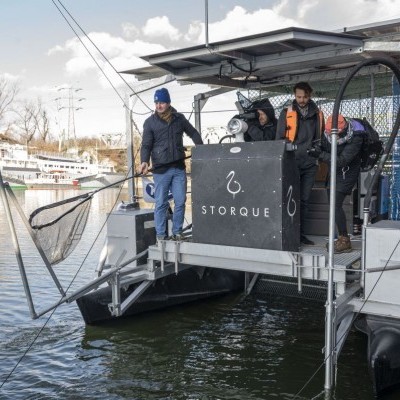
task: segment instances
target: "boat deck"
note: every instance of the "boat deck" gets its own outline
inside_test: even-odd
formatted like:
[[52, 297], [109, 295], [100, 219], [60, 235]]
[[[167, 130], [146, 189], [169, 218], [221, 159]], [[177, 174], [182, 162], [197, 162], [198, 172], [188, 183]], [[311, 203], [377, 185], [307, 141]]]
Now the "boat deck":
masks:
[[[317, 244], [312, 246], [304, 245], [299, 252], [260, 249], [199, 243], [194, 243], [190, 241], [178, 242], [166, 240], [149, 247], [148, 264], [152, 270], [159, 266], [162, 272], [167, 264], [175, 265], [174, 272], [178, 274], [181, 263], [191, 265], [240, 271], [257, 274], [265, 274], [286, 277], [297, 278], [300, 291], [303, 280], [328, 281], [328, 253], [326, 247], [327, 239], [322, 237], [309, 237]], [[361, 255], [359, 243], [355, 239], [353, 252], [334, 255], [334, 281], [336, 285], [336, 295], [343, 294], [349, 281], [347, 272], [351, 269], [359, 268]]]

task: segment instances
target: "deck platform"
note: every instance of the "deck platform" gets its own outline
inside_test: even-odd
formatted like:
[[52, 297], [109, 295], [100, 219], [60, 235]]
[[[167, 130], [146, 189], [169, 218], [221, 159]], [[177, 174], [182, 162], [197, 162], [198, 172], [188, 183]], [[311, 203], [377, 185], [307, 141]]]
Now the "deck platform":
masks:
[[[327, 240], [322, 240], [314, 246], [303, 246], [299, 252], [294, 252], [259, 249], [198, 243], [188, 241], [180, 242], [166, 240], [149, 247], [148, 264], [150, 268], [154, 268], [161, 263], [161, 269], [167, 264], [171, 263], [175, 265], [175, 272], [179, 273], [179, 264], [186, 264], [198, 266], [241, 271], [249, 273], [272, 275], [286, 277], [297, 278], [300, 290], [303, 279], [328, 282], [328, 255], [325, 245]], [[334, 279], [336, 291], [336, 296], [342, 295], [345, 291], [348, 283], [347, 274], [350, 268], [360, 262], [361, 251], [357, 248], [350, 252], [342, 254], [334, 254]]]

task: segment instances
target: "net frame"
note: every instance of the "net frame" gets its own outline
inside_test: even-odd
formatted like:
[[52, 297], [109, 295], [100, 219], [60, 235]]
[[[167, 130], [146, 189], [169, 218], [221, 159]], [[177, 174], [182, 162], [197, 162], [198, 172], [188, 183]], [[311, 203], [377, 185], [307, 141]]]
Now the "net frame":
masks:
[[[90, 205], [94, 195], [100, 191], [115, 186], [135, 177], [137, 175], [127, 177], [114, 183], [95, 190], [90, 192], [69, 198], [37, 208], [30, 214], [28, 222], [30, 227], [34, 233], [37, 240], [50, 265], [54, 265], [66, 259], [73, 251], [80, 241], [87, 222], [90, 209]], [[71, 207], [71, 203], [75, 203]]]

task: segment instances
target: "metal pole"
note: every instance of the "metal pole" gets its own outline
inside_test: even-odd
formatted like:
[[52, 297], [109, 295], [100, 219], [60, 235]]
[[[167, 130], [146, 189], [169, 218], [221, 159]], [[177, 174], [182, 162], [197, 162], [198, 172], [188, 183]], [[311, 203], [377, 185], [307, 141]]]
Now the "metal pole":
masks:
[[200, 134], [201, 134], [201, 112], [203, 108], [207, 102], [209, 98], [228, 92], [233, 90], [230, 88], [222, 87], [220, 88], [211, 90], [207, 92], [203, 93], [198, 93], [198, 94], [194, 96], [194, 103], [195, 123], [195, 127]]
[[205, 47], [208, 48], [209, 46], [208, 26], [208, 0], [205, 0]]
[[375, 126], [375, 103], [374, 105], [375, 99], [375, 83], [374, 74], [371, 74], [370, 78], [371, 94], [370, 104], [371, 112], [371, 125], [374, 126]]
[[[333, 345], [334, 331], [333, 333], [334, 322], [333, 285], [334, 251], [335, 229], [335, 206], [336, 184], [337, 147], [337, 140], [338, 128], [332, 128], [331, 135], [332, 141], [331, 146], [330, 187], [330, 194], [329, 237], [328, 273], [328, 284], [326, 308], [325, 335], [325, 383], [324, 387], [326, 395], [329, 395], [332, 389], [333, 383], [333, 370], [334, 360], [333, 353], [334, 349]], [[333, 121], [333, 126], [337, 125], [337, 120], [335, 125]]]
[[131, 203], [134, 203], [136, 208], [140, 208], [138, 202], [136, 201], [134, 176], [135, 172], [134, 153], [134, 142], [133, 131], [132, 112], [129, 107], [130, 101], [130, 97], [126, 94], [125, 99], [126, 134], [127, 149], [128, 171], [130, 167], [130, 174], [133, 178], [128, 180], [128, 190], [129, 196], [131, 200]]
[[4, 184], [1, 172], [0, 173], [0, 194], [2, 199], [11, 233], [11, 237], [13, 244], [17, 260], [19, 267], [21, 277], [28, 303], [30, 314], [33, 319], [37, 318], [37, 315], [35, 311], [30, 290], [22, 258], [20, 248], [15, 229], [7, 196], [4, 188]]
[[[362, 244], [361, 249], [361, 275], [360, 285], [363, 289], [365, 286], [365, 273], [366, 269], [365, 265], [366, 255], [366, 229], [369, 222], [369, 208], [363, 208], [363, 219], [361, 241]], [[375, 83], [374, 76], [372, 73], [370, 76], [370, 83], [371, 97], [370, 101], [371, 117], [371, 122], [372, 126], [375, 126], [375, 110], [374, 106], [375, 96]], [[362, 298], [365, 298], [365, 294], [363, 290]]]
[[[366, 260], [366, 236], [367, 228], [369, 221], [369, 208], [364, 208], [363, 211], [363, 218], [361, 242], [362, 246], [361, 247], [361, 276], [360, 285], [363, 289], [365, 286], [365, 282]], [[364, 300], [365, 296], [364, 290], [362, 293], [362, 297]]]
[[204, 101], [203, 98], [204, 95], [201, 93], [194, 96], [194, 105], [195, 123], [195, 127], [197, 131], [201, 134], [201, 111], [204, 105], [207, 100]]

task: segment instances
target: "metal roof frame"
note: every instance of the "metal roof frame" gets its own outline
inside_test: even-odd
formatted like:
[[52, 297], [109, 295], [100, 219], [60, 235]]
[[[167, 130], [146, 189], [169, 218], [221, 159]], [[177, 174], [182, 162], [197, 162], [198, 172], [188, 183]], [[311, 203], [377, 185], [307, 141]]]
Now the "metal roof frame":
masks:
[[315, 81], [332, 79], [339, 74], [344, 75], [354, 65], [370, 56], [383, 53], [392, 58], [397, 58], [400, 54], [400, 20], [393, 20], [386, 23], [364, 25], [360, 27], [345, 28], [340, 32], [328, 32], [294, 27], [233, 39], [145, 56], [141, 57], [152, 65], [123, 72], [133, 74], [140, 80], [150, 79], [172, 73], [180, 84], [202, 83], [213, 87], [222, 87], [234, 89], [268, 89], [282, 85], [290, 85], [299, 80]]

